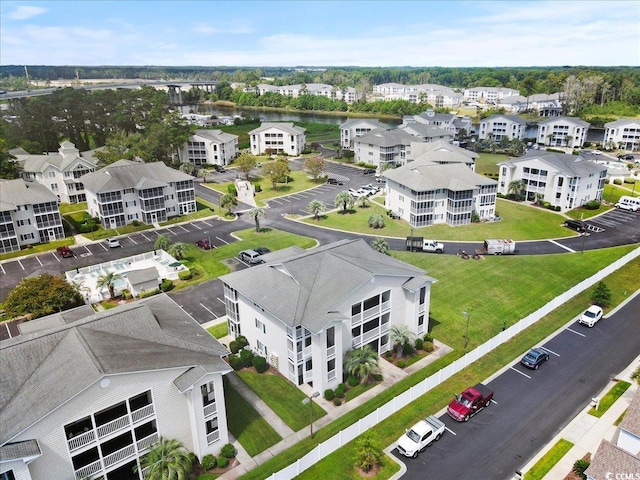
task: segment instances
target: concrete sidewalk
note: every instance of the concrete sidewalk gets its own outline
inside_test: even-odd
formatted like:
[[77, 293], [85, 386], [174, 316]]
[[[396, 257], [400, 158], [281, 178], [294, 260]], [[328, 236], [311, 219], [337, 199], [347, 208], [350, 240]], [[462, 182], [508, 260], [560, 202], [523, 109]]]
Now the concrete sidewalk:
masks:
[[640, 362], [639, 355], [620, 375], [610, 382], [597, 397], [602, 398], [620, 379], [631, 383], [631, 387], [599, 418], [593, 416], [588, 413], [591, 408], [591, 404], [586, 405], [582, 411], [542, 450], [525, 465], [520, 472], [524, 474], [534, 466], [536, 462], [546, 454], [552, 446], [562, 439], [572, 442], [573, 446], [551, 470], [545, 475], [544, 480], [556, 480], [561, 479], [571, 472], [575, 461], [584, 457], [586, 453], [594, 454], [603, 439], [611, 441], [618, 428], [613, 424], [628, 407], [635, 393], [638, 389], [638, 384], [629, 378]]

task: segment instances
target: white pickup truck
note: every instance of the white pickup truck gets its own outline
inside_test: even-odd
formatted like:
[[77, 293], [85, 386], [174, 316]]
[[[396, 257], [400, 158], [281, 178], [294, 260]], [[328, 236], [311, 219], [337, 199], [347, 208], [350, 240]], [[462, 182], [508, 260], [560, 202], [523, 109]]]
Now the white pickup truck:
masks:
[[427, 447], [431, 445], [433, 441], [439, 440], [445, 429], [445, 424], [434, 416], [430, 416], [425, 419], [420, 421], [399, 438], [397, 442], [397, 448], [400, 453], [405, 456], [414, 458]]

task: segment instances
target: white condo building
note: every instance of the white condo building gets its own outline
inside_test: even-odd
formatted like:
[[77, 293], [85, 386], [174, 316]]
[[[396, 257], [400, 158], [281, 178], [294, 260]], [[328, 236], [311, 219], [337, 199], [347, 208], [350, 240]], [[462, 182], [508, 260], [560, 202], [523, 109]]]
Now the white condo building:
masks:
[[238, 136], [226, 133], [218, 129], [210, 130], [196, 130], [179, 152], [180, 161], [191, 163], [197, 168], [207, 165], [215, 165], [224, 166], [230, 164], [238, 156]]
[[284, 154], [294, 156], [300, 155], [304, 151], [306, 144], [305, 128], [296, 126], [292, 123], [282, 122], [265, 122], [259, 127], [249, 132], [251, 155], [272, 154]]

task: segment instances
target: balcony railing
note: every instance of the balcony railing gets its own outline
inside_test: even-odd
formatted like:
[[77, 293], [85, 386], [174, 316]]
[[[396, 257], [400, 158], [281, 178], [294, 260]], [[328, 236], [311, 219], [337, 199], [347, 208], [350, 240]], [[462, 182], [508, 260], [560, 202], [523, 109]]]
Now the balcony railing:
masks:
[[130, 445], [123, 448], [111, 454], [104, 457], [105, 468], [108, 468], [113, 465], [119, 462], [135, 455], [135, 450], [134, 445]]
[[207, 444], [209, 445], [219, 440], [219, 431], [215, 431], [208, 434], [207, 435]]
[[153, 404], [150, 404], [132, 412], [131, 413], [132, 422], [136, 423], [149, 417], [154, 414], [154, 409]]
[[216, 413], [217, 412], [217, 408], [216, 401], [212, 403], [204, 406], [204, 414], [205, 418]]
[[83, 433], [68, 440], [68, 447], [70, 452], [71, 452], [91, 443], [95, 441], [96, 439], [94, 430], [90, 430], [90, 431]]
[[82, 480], [101, 471], [102, 467], [100, 460], [94, 462], [79, 469], [75, 471], [75, 476], [76, 480]]
[[157, 442], [159, 438], [159, 436], [157, 432], [152, 433], [152, 434], [137, 441], [137, 448], [139, 452], [145, 449], [151, 445]]
[[97, 427], [98, 438], [102, 438], [113, 433], [123, 429], [130, 425], [128, 414], [123, 416], [118, 418], [101, 426]]

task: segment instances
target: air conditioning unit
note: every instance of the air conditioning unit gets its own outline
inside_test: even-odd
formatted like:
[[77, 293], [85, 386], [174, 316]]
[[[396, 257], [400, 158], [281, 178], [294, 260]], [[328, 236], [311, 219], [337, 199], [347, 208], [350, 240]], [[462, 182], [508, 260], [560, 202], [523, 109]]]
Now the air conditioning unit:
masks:
[[279, 358], [277, 354], [272, 352], [269, 356], [269, 363], [277, 370], [279, 370]]

